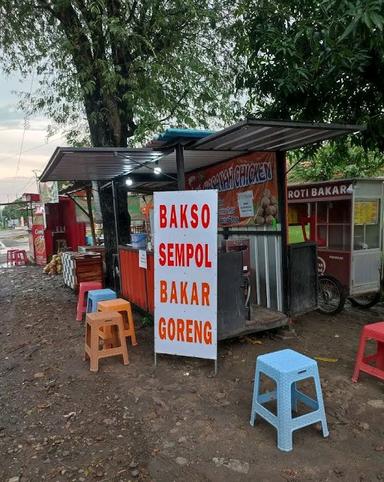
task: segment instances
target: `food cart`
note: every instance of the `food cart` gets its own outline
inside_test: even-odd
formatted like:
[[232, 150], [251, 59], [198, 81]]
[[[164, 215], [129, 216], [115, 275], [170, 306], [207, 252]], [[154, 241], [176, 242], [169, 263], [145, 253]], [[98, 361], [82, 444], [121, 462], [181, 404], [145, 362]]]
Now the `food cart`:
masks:
[[45, 265], [52, 255], [64, 250], [69, 249], [77, 250], [79, 245], [85, 244], [85, 223], [81, 222], [77, 222], [76, 211], [76, 205], [71, 199], [65, 196], [59, 196], [57, 203], [42, 203], [39, 194], [24, 193], [22, 199], [31, 204], [31, 215], [28, 223], [29, 227], [29, 249], [31, 256], [38, 265]]
[[[116, 190], [150, 196], [157, 191], [200, 189], [217, 189], [219, 202], [218, 247], [218, 338], [223, 339], [287, 325], [291, 316], [318, 308], [316, 243], [310, 242], [288, 246], [286, 164], [285, 151], [361, 130], [359, 126], [332, 125], [247, 119], [221, 131], [212, 132], [183, 129], [169, 129], [147, 148], [57, 148], [41, 177], [42, 181], [64, 180], [89, 181], [100, 181], [101, 189], [111, 189], [113, 194], [116, 238], [120, 239]], [[137, 236], [133, 243], [126, 245], [117, 242], [118, 264], [114, 269], [120, 276], [121, 295], [142, 310], [152, 314], [154, 310], [154, 267], [151, 237], [151, 213], [149, 209], [135, 225], [145, 227], [146, 233], [136, 232]]]
[[364, 308], [372, 306], [380, 300], [380, 293], [382, 276], [383, 228], [383, 209], [384, 179], [354, 179], [289, 185], [288, 190], [289, 209], [288, 214], [291, 241], [309, 241], [316, 242], [318, 251], [319, 290], [319, 305], [322, 312], [335, 313], [341, 311], [348, 296], [354, 305]]

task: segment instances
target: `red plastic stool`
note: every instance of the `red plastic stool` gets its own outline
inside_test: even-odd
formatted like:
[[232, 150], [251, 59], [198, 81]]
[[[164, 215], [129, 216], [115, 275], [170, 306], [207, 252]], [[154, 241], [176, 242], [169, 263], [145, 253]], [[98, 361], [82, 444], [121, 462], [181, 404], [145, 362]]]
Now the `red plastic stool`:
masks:
[[8, 250], [7, 251], [7, 266], [12, 266], [15, 264], [16, 258], [16, 252], [19, 250], [15, 249], [10, 249]]
[[[352, 381], [357, 383], [360, 371], [370, 374], [384, 381], [384, 321], [364, 326], [360, 338], [359, 346]], [[377, 343], [377, 350], [375, 354], [367, 356], [365, 356], [365, 349], [367, 340], [375, 340]], [[375, 365], [369, 363], [374, 361]]]
[[15, 262], [16, 266], [22, 266], [27, 264], [28, 263], [28, 259], [25, 250], [16, 250], [15, 257]]
[[89, 282], [81, 282], [79, 285], [79, 290], [77, 307], [77, 311], [76, 320], [78, 321], [82, 321], [82, 316], [86, 311], [87, 301], [87, 297], [88, 291], [102, 289], [103, 286], [101, 281], [91, 281]]

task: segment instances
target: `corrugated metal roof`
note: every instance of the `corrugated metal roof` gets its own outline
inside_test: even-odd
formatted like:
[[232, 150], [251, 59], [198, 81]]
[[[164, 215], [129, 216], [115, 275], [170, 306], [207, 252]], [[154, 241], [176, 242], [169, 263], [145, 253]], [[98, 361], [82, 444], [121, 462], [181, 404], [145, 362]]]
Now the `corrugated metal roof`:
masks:
[[144, 164], [156, 162], [162, 156], [164, 156], [164, 152], [150, 149], [105, 148], [65, 148], [57, 147], [40, 178], [41, 181], [66, 180], [84, 181], [91, 180], [95, 181], [112, 179], [123, 174], [128, 174]]
[[307, 123], [287, 121], [268, 121], [248, 119], [197, 141], [193, 145], [194, 149], [205, 150], [268, 151], [285, 151], [297, 148], [343, 135], [365, 130], [364, 126], [350, 125]]
[[[163, 173], [174, 174], [176, 177], [176, 151], [170, 153], [148, 149], [104, 148], [87, 149], [81, 148], [57, 148], [49, 163], [40, 177], [40, 181], [69, 180], [74, 181], [109, 180], [120, 176], [138, 173], [143, 174], [147, 173], [153, 174], [153, 163], [157, 162]], [[198, 168], [217, 163], [234, 157], [237, 153], [232, 151], [226, 152], [184, 150], [185, 171], [188, 172]]]
[[[276, 121], [246, 120], [228, 128], [200, 139], [187, 145], [184, 151], [185, 173], [196, 169], [217, 163], [253, 151], [285, 151], [353, 132], [364, 130], [363, 126], [317, 124]], [[121, 148], [57, 148], [41, 176], [41, 181], [67, 180], [74, 181], [109, 180], [124, 175], [136, 172], [144, 173], [153, 172], [153, 163], [158, 161], [163, 173], [176, 174], [176, 152], [171, 150], [144, 148], [135, 149]]]

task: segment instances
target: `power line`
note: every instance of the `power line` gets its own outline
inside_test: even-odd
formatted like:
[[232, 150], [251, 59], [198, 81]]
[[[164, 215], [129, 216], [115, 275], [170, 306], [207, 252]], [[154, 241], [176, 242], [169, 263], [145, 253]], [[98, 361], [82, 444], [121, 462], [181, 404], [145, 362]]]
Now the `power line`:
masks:
[[[18, 159], [16, 168], [16, 172], [15, 177], [19, 176], [18, 175], [23, 148], [24, 145], [25, 135], [27, 128], [29, 128], [29, 118], [28, 114], [26, 114], [24, 120], [24, 126], [21, 141]], [[32, 94], [33, 85], [34, 79], [35, 71], [33, 69], [31, 80], [30, 90], [29, 93], [29, 98]]]
[[[39, 149], [40, 148], [64, 138], [64, 135], [60, 135], [60, 136], [49, 141], [44, 143], [37, 146], [32, 147], [23, 151], [24, 154], [33, 150]], [[12, 155], [10, 155], [6, 157], [0, 157], [0, 162], [6, 161], [14, 158], [16, 154]]]

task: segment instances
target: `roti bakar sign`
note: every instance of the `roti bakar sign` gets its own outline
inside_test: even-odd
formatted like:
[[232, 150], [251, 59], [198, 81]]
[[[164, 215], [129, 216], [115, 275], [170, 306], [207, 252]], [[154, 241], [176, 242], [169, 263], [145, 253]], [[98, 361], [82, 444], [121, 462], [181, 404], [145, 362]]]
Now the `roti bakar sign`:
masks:
[[154, 249], [155, 271], [155, 360], [157, 354], [166, 354], [186, 356], [217, 360], [217, 215], [218, 197], [216, 189], [196, 191], [154, 192]]

